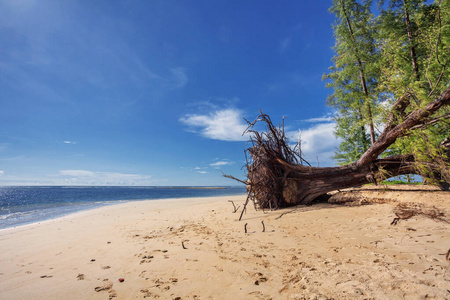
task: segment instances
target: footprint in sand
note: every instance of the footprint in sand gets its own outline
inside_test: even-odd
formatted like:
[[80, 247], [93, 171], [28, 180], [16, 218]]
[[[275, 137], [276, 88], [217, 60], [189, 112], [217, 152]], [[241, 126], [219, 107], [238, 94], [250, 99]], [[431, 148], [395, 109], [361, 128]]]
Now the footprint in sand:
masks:
[[103, 286], [96, 287], [93, 289], [97, 292], [107, 291], [109, 294], [109, 299], [111, 299], [117, 297], [117, 294], [115, 290], [111, 288], [113, 287], [113, 285], [112, 283], [108, 283]]
[[152, 293], [147, 289], [141, 289], [140, 292], [144, 294], [143, 297], [144, 298], [160, 298], [160, 296], [156, 294]]
[[251, 276], [255, 278], [256, 276], [257, 280], [253, 283], [256, 285], [260, 285], [258, 284], [263, 283], [267, 281], [268, 280], [262, 273], [258, 272], [259, 273], [255, 273]]
[[94, 289], [96, 292], [107, 291], [111, 290], [113, 285], [112, 283], [109, 283], [103, 286], [95, 287]]

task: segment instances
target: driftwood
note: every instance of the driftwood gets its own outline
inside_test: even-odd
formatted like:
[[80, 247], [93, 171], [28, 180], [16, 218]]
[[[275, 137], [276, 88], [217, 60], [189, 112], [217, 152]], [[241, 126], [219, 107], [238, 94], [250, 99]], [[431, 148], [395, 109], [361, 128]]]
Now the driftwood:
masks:
[[450, 217], [446, 216], [445, 212], [434, 206], [427, 206], [423, 204], [415, 203], [400, 203], [393, 209], [393, 213], [397, 216], [391, 223], [391, 225], [396, 225], [399, 220], [406, 220], [419, 215], [430, 218], [434, 220], [443, 222], [450, 223]]
[[[300, 143], [292, 147], [285, 136], [284, 125], [278, 127], [274, 126], [269, 116], [261, 112], [260, 116], [253, 122], [248, 122], [249, 126], [244, 133], [250, 133], [251, 146], [245, 151], [246, 157], [247, 181], [240, 180], [230, 175], [224, 175], [247, 185], [247, 199], [243, 208], [240, 220], [250, 200], [254, 203], [256, 208], [276, 209], [301, 204], [308, 204], [329, 192], [344, 188], [357, 187], [370, 183], [376, 183], [382, 180], [400, 175], [413, 174], [418, 174], [417, 163], [414, 154], [393, 156], [385, 158], [378, 158], [382, 153], [400, 137], [410, 134], [411, 130], [419, 130], [424, 127], [432, 125], [442, 117], [432, 117], [439, 109], [450, 104], [450, 86], [437, 98], [423, 108], [413, 110], [407, 113], [405, 109], [411, 96], [407, 95], [401, 98], [394, 103], [383, 132], [367, 151], [355, 162], [348, 165], [337, 167], [312, 167], [302, 156]], [[439, 163], [421, 162], [422, 166], [426, 166], [432, 175], [433, 179], [443, 182], [448, 185], [450, 181], [450, 173], [448, 169], [450, 152], [450, 139], [446, 139], [441, 144], [444, 153], [448, 154], [444, 161]], [[266, 132], [259, 132], [253, 129], [257, 122], [264, 122], [267, 128]]]
[[233, 213], [236, 213], [240, 206], [236, 207], [236, 204], [235, 206], [234, 201], [230, 200], [227, 202], [231, 202], [233, 206]]

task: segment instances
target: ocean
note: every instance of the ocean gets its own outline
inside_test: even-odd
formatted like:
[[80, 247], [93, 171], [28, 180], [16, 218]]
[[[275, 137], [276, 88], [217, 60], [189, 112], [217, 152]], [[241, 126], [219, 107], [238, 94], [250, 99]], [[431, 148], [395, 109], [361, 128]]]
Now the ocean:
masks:
[[0, 229], [18, 226], [42, 221], [67, 215], [76, 212], [103, 206], [131, 201], [176, 198], [205, 197], [222, 196], [245, 194], [245, 187], [221, 187], [217, 188], [201, 187], [134, 187], [112, 186], [21, 186], [12, 186], [8, 187], [0, 187]]

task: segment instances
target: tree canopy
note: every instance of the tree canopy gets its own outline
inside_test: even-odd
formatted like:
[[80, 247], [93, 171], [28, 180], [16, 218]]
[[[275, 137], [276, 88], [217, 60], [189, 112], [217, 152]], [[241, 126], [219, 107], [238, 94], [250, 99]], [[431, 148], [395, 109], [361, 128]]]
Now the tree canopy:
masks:
[[[332, 61], [329, 73], [324, 75], [327, 85], [333, 91], [326, 104], [336, 109], [335, 119], [337, 123], [335, 135], [343, 139], [335, 157], [341, 165], [352, 163], [359, 159], [381, 133], [396, 101], [403, 98], [402, 109], [393, 116], [400, 123], [411, 111], [425, 107], [449, 87], [450, 31], [450, 1], [439, 1], [429, 4], [421, 0], [404, 0], [378, 1], [334, 0], [330, 10], [336, 17], [334, 28], [336, 43], [334, 49], [336, 53]], [[413, 154], [418, 162], [417, 167], [421, 174], [427, 177], [434, 177], [422, 162], [439, 162], [445, 172], [444, 153], [440, 144], [449, 134], [449, 108], [441, 108], [440, 115], [421, 126], [421, 130], [410, 130], [398, 138], [382, 155], [386, 157], [390, 155]]]

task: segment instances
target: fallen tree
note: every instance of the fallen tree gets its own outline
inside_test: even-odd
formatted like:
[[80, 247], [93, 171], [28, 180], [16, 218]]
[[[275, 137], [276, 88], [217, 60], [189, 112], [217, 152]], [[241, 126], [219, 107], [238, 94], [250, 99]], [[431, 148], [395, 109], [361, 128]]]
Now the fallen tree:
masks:
[[[450, 114], [444, 108], [450, 105], [450, 86], [440, 96], [422, 108], [418, 108], [407, 112], [411, 95], [406, 95], [397, 100], [392, 106], [383, 131], [379, 137], [365, 153], [354, 163], [338, 167], [313, 167], [302, 157], [300, 144], [292, 147], [285, 135], [284, 124], [279, 127], [274, 126], [269, 116], [263, 113], [252, 123], [248, 122], [250, 127], [245, 131], [251, 134], [251, 145], [246, 151], [249, 155], [246, 166], [247, 172], [247, 180], [242, 182], [247, 184], [248, 190], [248, 197], [247, 201], [252, 200], [257, 207], [273, 209], [301, 204], [309, 204], [316, 199], [332, 191], [353, 187], [358, 187], [364, 184], [373, 183], [399, 175], [416, 174], [424, 176], [443, 187], [450, 183], [449, 159], [450, 155], [450, 139], [446, 138], [441, 144], [440, 152], [431, 160], [421, 160], [420, 156], [415, 153], [380, 158], [381, 154], [399, 138], [404, 137], [430, 126], [435, 126], [438, 121], [448, 124]], [[257, 122], [264, 122], [268, 129], [264, 132], [259, 132], [253, 129]], [[223, 175], [230, 178], [237, 179], [229, 175]], [[436, 116], [440, 110], [443, 114]]]

